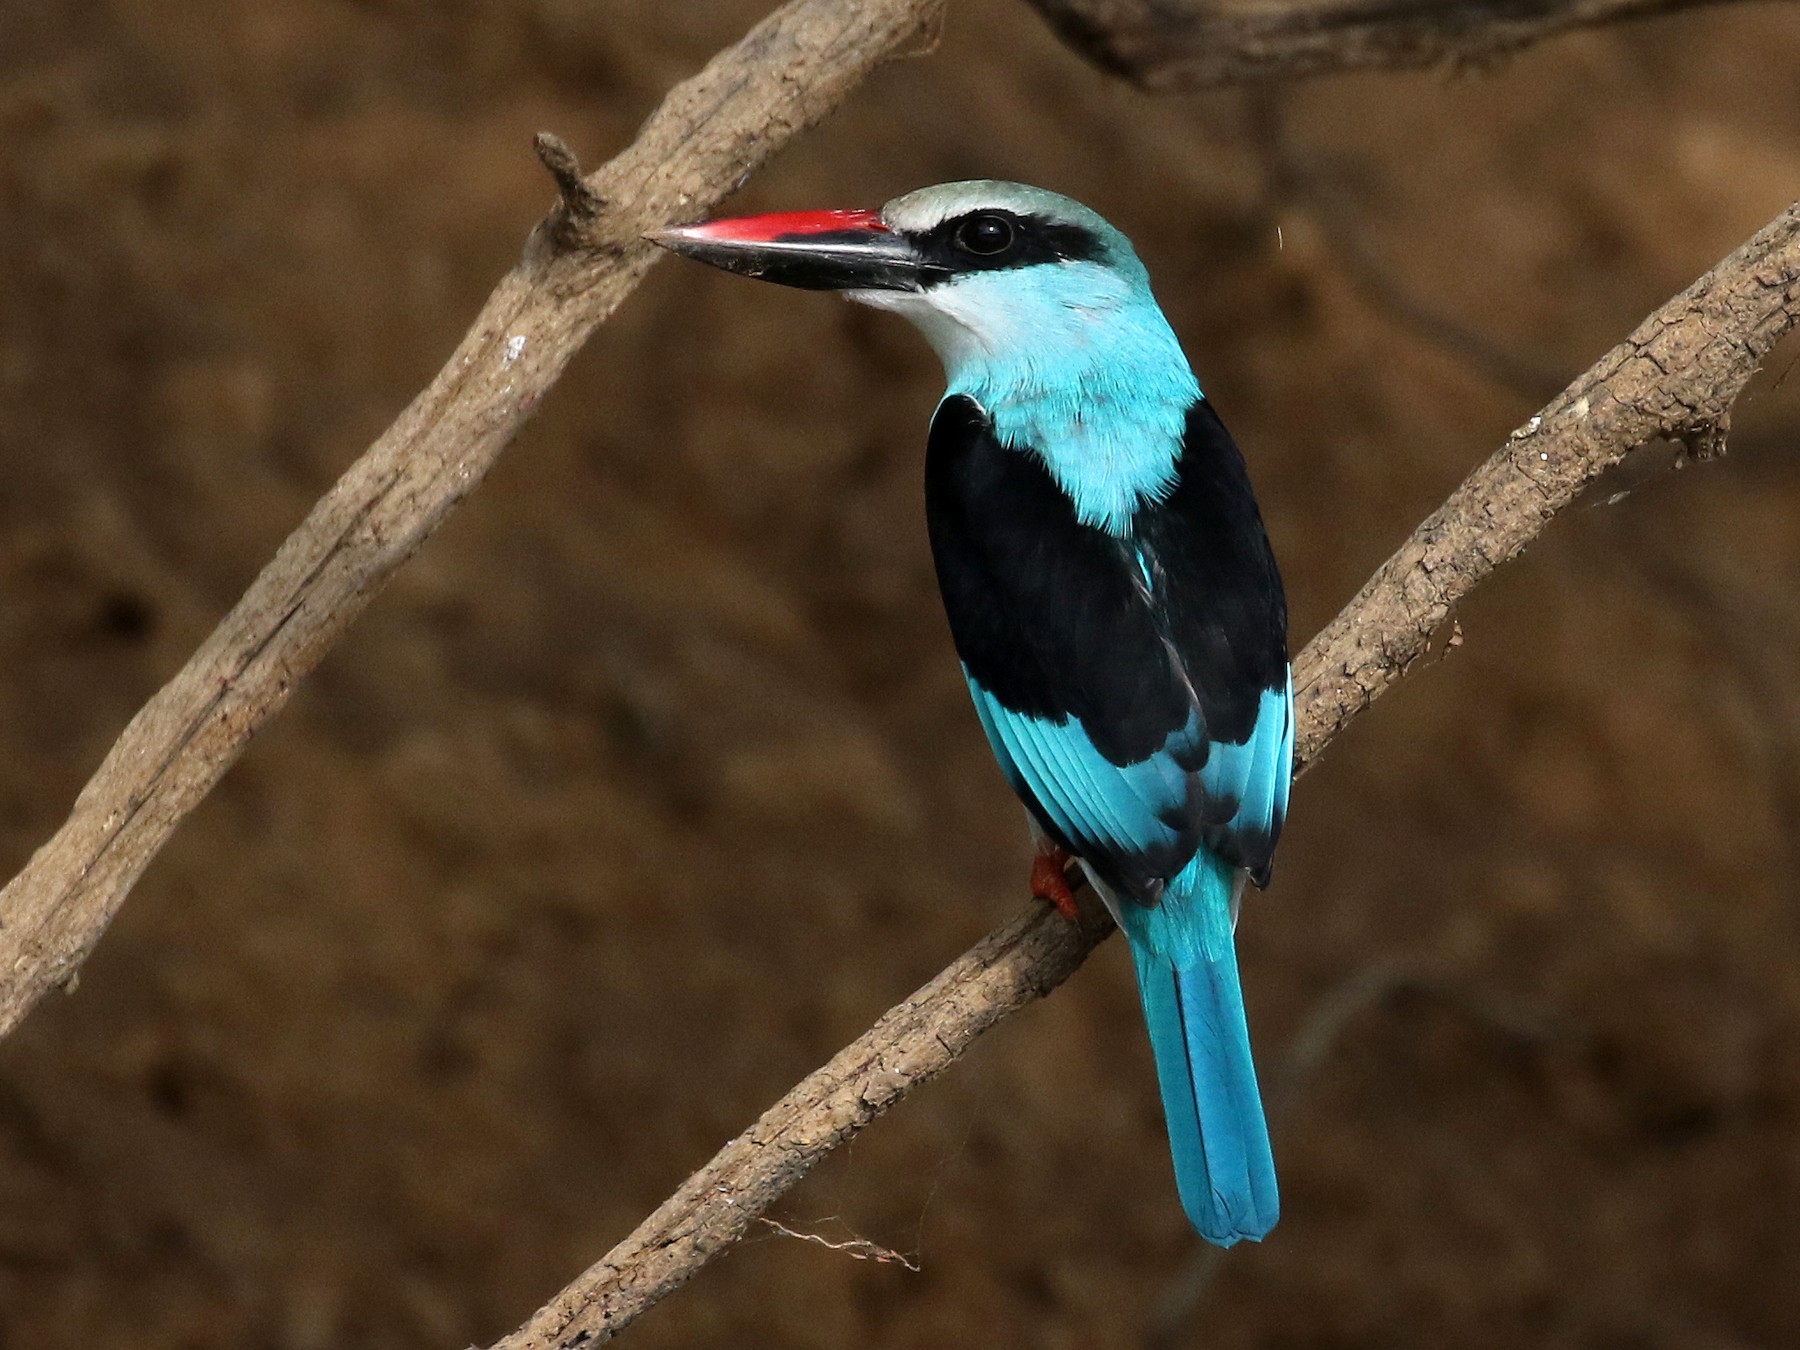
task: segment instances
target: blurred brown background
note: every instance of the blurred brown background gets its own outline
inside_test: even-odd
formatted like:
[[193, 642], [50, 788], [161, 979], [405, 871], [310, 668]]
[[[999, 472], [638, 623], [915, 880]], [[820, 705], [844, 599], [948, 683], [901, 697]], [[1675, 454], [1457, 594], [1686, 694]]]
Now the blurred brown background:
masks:
[[[940, 374], [911, 331], [840, 303], [665, 264], [593, 343], [489, 482], [379, 600], [154, 866], [80, 980], [0, 1048], [0, 1342], [9, 1347], [457, 1347], [508, 1331], [788, 1086], [1024, 899], [1024, 824], [979, 738], [940, 618], [921, 521], [921, 451]], [[1383, 701], [1302, 784], [1274, 889], [1250, 907], [1239, 939], [1265, 1077], [1279, 1085], [1296, 1036], [1336, 1032], [1276, 1114], [1286, 1216], [1268, 1244], [1232, 1253], [1180, 1325], [1196, 1347], [1790, 1345], [1800, 1312], [1800, 676], [1800, 392], [1789, 347], [1739, 408], [1731, 457], [1678, 475], [1627, 474], [1465, 607], [1466, 646]], [[129, 714], [189, 653], [326, 485], [434, 371], [551, 197], [528, 140], [552, 128], [594, 162], [624, 143], [661, 92], [766, 11], [763, 1], [35, 0], [0, 18], [0, 863], [8, 874], [46, 837]], [[892, 65], [736, 199], [738, 208], [866, 204], [947, 177], [1017, 176], [1085, 198], [1135, 237], [1204, 382], [1249, 455], [1305, 639], [1447, 490], [1552, 391], [1800, 192], [1800, 26], [1788, 6], [1732, 8], [1562, 39], [1486, 72], [1335, 79], [1261, 101], [1236, 92], [1154, 101], [1085, 68], [1014, 0], [956, 0], [938, 52]], [[803, 1185], [778, 1217], [836, 1238], [859, 1234], [917, 1257], [918, 1275], [770, 1235], [746, 1244], [627, 1333], [638, 1347], [1139, 1346], [1190, 1264], [1124, 951], [1113, 946]], [[1446, 340], [1407, 308], [1422, 301], [1492, 347]], [[1358, 1001], [1391, 968], [1424, 982]]]

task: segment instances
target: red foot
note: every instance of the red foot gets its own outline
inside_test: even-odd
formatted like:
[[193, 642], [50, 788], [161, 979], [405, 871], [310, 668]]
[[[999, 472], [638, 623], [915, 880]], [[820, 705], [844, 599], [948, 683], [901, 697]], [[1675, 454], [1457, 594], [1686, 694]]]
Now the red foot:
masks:
[[1073, 858], [1065, 850], [1046, 843], [1042, 846], [1047, 850], [1038, 853], [1033, 862], [1030, 883], [1034, 897], [1051, 903], [1063, 917], [1072, 922], [1079, 922], [1080, 912], [1064, 870]]

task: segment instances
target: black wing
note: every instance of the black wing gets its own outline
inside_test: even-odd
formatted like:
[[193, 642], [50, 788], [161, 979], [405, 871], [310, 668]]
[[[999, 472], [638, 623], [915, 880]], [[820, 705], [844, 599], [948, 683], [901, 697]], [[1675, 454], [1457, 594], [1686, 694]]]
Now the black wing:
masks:
[[932, 547], [951, 630], [990, 743], [1013, 785], [1044, 829], [1124, 894], [1150, 903], [1202, 843], [1264, 880], [1285, 809], [1291, 734], [1284, 595], [1240, 455], [1205, 401], [1192, 408], [1175, 486], [1165, 501], [1141, 507], [1125, 537], [1083, 524], [1037, 454], [1000, 445], [981, 406], [961, 395], [946, 398], [933, 421], [927, 459], [927, 513]]

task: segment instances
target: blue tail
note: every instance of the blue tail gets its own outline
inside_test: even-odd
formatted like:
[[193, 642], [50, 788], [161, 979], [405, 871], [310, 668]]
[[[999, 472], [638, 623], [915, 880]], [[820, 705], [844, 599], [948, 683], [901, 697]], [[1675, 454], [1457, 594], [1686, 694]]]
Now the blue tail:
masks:
[[1243, 1239], [1261, 1240], [1278, 1221], [1279, 1207], [1274, 1163], [1254, 1068], [1231, 931], [1235, 871], [1203, 850], [1169, 885], [1160, 904], [1148, 909], [1125, 902], [1118, 909], [1131, 946], [1158, 1075], [1180, 1199], [1194, 1227], [1209, 1241], [1228, 1247]]

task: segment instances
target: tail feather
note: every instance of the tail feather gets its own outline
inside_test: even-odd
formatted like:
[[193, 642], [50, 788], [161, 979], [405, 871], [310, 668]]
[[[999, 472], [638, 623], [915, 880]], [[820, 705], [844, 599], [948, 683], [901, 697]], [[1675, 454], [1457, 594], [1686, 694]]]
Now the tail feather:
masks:
[[1124, 914], [1154, 1055], [1181, 1202], [1195, 1228], [1209, 1240], [1227, 1247], [1242, 1239], [1261, 1240], [1278, 1220], [1279, 1202], [1272, 1152], [1251, 1053], [1247, 1024], [1229, 925], [1231, 876], [1208, 857], [1171, 883], [1162, 904], [1151, 910], [1126, 908]]

